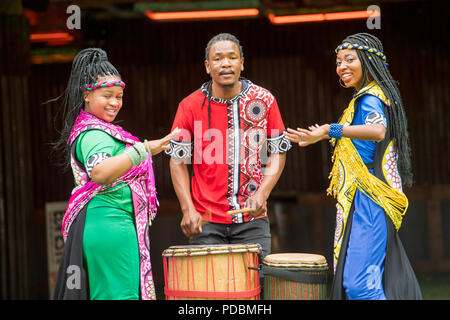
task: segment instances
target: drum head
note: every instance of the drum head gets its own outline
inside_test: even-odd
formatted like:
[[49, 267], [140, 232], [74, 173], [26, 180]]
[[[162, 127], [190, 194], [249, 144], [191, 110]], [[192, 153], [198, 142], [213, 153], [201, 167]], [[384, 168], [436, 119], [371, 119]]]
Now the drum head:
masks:
[[307, 267], [316, 268], [327, 267], [327, 263], [325, 258], [321, 255], [316, 254], [296, 253], [281, 253], [279, 254], [273, 254], [267, 255], [264, 259], [263, 264], [270, 266], [279, 267]]
[[165, 250], [162, 255], [166, 257], [175, 256], [194, 256], [212, 254], [222, 254], [233, 253], [250, 252], [261, 253], [261, 245], [254, 243], [249, 243], [247, 244], [222, 244], [200, 245], [192, 245], [172, 246]]

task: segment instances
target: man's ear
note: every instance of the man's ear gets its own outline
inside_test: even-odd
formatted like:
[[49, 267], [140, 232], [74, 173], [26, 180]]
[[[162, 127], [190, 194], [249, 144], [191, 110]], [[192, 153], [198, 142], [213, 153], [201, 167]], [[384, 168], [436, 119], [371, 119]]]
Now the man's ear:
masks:
[[204, 61], [206, 72], [208, 74], [210, 74], [211, 71], [210, 70], [209, 61], [207, 60]]
[[244, 58], [241, 58], [241, 71], [244, 71]]

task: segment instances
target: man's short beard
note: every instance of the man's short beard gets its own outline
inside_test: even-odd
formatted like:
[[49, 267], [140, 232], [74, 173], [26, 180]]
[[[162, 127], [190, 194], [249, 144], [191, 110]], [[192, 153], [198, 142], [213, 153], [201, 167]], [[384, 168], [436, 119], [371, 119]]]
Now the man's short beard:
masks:
[[236, 83], [231, 83], [233, 84], [219, 84], [221, 87], [226, 88], [230, 88], [230, 89], [234, 87]]

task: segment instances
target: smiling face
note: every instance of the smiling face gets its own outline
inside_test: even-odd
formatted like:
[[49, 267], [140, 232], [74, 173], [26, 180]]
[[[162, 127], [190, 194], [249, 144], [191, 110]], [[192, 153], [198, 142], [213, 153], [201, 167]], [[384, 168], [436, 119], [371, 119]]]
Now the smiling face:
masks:
[[213, 82], [223, 87], [234, 87], [239, 80], [240, 74], [244, 69], [243, 65], [244, 59], [240, 56], [240, 52], [237, 44], [231, 41], [226, 40], [222, 41], [218, 41], [211, 46], [209, 53], [209, 59], [205, 61], [206, 72], [211, 76]]
[[336, 59], [336, 72], [347, 88], [348, 87], [353, 87], [358, 90], [360, 87], [362, 82], [363, 76], [362, 66], [357, 54], [356, 50], [349, 50], [347, 49], [338, 51]]
[[[120, 86], [113, 86], [111, 87], [104, 87], [96, 89], [92, 91], [87, 91], [84, 96], [85, 100], [85, 111], [90, 113], [94, 115], [98, 118], [107, 122], [112, 122], [115, 118], [120, 110], [122, 106], [123, 92], [123, 88]], [[104, 81], [117, 81], [122, 80], [116, 76], [106, 76], [98, 78], [96, 83]]]

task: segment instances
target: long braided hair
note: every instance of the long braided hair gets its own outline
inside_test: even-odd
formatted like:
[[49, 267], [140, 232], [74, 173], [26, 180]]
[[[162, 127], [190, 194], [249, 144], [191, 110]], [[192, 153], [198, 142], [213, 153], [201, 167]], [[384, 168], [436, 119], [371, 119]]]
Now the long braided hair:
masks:
[[70, 165], [70, 147], [67, 143], [72, 128], [77, 117], [84, 106], [84, 99], [82, 87], [87, 84], [94, 84], [99, 78], [107, 76], [114, 76], [122, 78], [117, 70], [108, 60], [106, 52], [98, 48], [88, 48], [79, 52], [75, 57], [72, 66], [70, 75], [67, 86], [64, 92], [63, 109], [63, 127], [61, 131], [59, 139], [53, 145], [53, 151], [64, 155], [64, 160], [63, 164], [66, 170]]
[[[389, 129], [394, 140], [398, 155], [398, 168], [403, 184], [409, 188], [413, 182], [413, 177], [411, 165], [411, 154], [407, 124], [407, 119], [399, 89], [397, 83], [391, 75], [384, 61], [380, 58], [372, 53], [361, 50], [356, 50], [362, 66], [363, 76], [362, 86], [355, 91], [359, 91], [365, 84], [369, 76], [373, 78], [380, 87], [390, 102], [390, 106], [387, 108], [389, 117]], [[342, 44], [346, 43], [362, 45], [377, 49], [378, 51], [383, 52], [383, 47], [381, 41], [376, 37], [367, 33], [358, 33], [346, 37], [342, 42]]]

